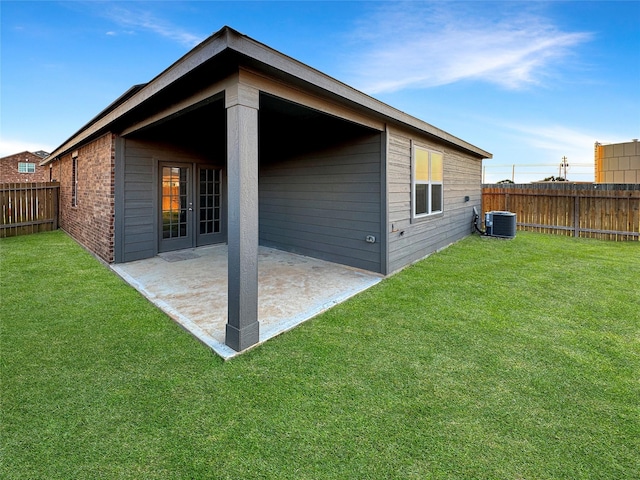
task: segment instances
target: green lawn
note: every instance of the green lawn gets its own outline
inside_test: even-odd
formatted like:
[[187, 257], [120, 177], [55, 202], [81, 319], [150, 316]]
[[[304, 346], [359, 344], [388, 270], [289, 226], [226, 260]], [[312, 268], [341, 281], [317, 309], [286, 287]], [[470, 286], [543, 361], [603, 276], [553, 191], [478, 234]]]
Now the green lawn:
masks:
[[514, 241], [470, 237], [390, 278], [311, 321], [231, 361], [226, 364], [59, 231], [0, 240], [1, 270], [1, 406], [0, 477], [32, 479], [197, 479], [202, 478], [397, 479], [640, 479], [640, 244], [605, 242], [519, 232]]

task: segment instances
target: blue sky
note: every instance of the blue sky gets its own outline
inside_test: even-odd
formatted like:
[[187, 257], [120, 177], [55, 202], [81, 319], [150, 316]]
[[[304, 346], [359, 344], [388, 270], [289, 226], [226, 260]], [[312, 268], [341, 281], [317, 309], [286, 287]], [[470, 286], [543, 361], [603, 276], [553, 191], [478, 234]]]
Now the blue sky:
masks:
[[132, 85], [148, 81], [225, 24], [327, 74], [494, 154], [493, 160], [485, 160], [485, 182], [511, 178], [514, 169], [516, 182], [535, 181], [557, 173], [563, 155], [569, 160], [569, 180], [593, 181], [593, 142], [618, 143], [640, 137], [640, 1], [509, 2], [341, 2], [99, 2], [15, 2], [1, 0], [0, 157], [25, 150], [53, 150]]

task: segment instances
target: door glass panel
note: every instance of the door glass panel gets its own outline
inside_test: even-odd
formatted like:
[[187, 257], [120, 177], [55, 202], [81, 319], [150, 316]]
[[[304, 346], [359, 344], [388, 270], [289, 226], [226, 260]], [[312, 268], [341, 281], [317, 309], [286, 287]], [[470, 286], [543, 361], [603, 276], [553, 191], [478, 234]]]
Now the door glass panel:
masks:
[[186, 237], [188, 232], [187, 225], [188, 199], [188, 167], [162, 167], [162, 239], [168, 239], [173, 238]]
[[199, 216], [199, 230], [200, 234], [220, 233], [220, 223], [218, 219], [220, 218], [221, 172], [219, 169], [205, 168], [200, 168], [200, 193]]

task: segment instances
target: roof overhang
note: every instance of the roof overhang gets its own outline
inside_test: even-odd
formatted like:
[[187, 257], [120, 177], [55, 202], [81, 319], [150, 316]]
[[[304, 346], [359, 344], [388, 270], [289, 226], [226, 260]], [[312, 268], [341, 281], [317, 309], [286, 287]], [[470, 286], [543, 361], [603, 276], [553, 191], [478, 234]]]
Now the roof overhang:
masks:
[[75, 148], [79, 145], [101, 135], [117, 126], [116, 130], [126, 128], [127, 121], [139, 120], [145, 105], [168, 98], [168, 94], [187, 79], [192, 79], [207, 65], [246, 67], [259, 70], [315, 94], [343, 104], [355, 110], [378, 118], [388, 123], [399, 124], [422, 133], [479, 158], [492, 158], [490, 153], [416, 118], [375, 99], [321, 72], [225, 26], [194, 48], [148, 83], [132, 87], [57, 148], [41, 164], [45, 164]]

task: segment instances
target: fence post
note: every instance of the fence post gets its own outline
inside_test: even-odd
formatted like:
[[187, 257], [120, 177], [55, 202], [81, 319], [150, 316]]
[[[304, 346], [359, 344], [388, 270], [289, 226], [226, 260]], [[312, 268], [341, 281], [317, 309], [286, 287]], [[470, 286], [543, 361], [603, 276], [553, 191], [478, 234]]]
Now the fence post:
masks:
[[53, 223], [52, 228], [54, 231], [58, 229], [59, 204], [59, 186], [51, 186], [51, 192], [53, 199]]
[[574, 197], [574, 237], [579, 237], [580, 227], [580, 211], [579, 207], [580, 201], [579, 196], [576, 194]]

